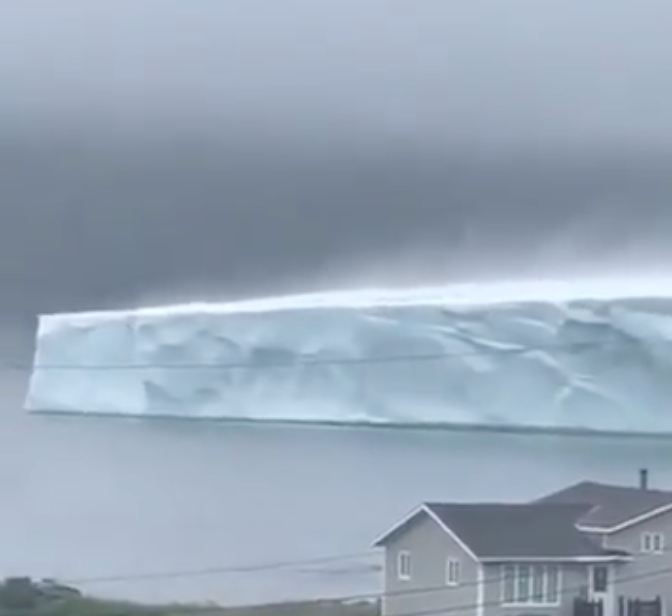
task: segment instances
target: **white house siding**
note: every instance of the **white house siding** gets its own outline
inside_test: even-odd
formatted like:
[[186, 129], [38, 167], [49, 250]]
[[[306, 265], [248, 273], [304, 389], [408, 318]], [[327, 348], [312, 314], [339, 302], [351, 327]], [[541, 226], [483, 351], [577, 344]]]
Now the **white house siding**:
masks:
[[[385, 550], [385, 592], [382, 603], [383, 616], [441, 616], [445, 614], [456, 616], [479, 616], [476, 605], [478, 598], [478, 565], [435, 521], [425, 514], [420, 514], [415, 520], [389, 540]], [[448, 557], [460, 560], [460, 585], [453, 587], [447, 586], [445, 582], [445, 565]], [[397, 574], [397, 559], [400, 551], [408, 551], [411, 555], [411, 580], [399, 580]]]
[[[609, 536], [606, 540], [607, 547], [628, 550], [634, 557], [632, 562], [618, 565], [615, 572], [615, 594], [646, 600], [654, 599], [658, 594], [662, 597], [668, 615], [672, 615], [672, 512], [656, 517]], [[646, 554], [641, 552], [641, 535], [646, 532], [661, 533], [665, 536], [665, 549], [663, 554]]]

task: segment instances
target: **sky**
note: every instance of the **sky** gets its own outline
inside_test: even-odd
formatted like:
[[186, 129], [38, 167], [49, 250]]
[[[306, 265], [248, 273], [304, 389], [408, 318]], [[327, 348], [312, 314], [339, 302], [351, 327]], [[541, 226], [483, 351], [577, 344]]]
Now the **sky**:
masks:
[[0, 296], [7, 312], [23, 313], [205, 298], [230, 298], [336, 286], [397, 285], [522, 276], [552, 277], [655, 268], [666, 272], [672, 217], [672, 113], [672, 41], [667, 37], [672, 10], [668, 0], [627, 1], [447, 0], [200, 0], [196, 3], [172, 0], [27, 0], [2, 9], [0, 26]]

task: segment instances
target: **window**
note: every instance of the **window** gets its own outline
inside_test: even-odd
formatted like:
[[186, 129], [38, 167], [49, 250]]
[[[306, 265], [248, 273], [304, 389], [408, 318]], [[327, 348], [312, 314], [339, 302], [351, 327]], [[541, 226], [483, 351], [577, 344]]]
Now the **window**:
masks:
[[558, 604], [560, 601], [560, 573], [557, 566], [548, 566], [544, 569], [546, 573], [545, 578], [545, 602], [549, 604]]
[[530, 567], [527, 565], [518, 565], [517, 576], [516, 603], [527, 603], [530, 599]]
[[652, 551], [652, 537], [650, 533], [642, 533], [641, 538], [641, 551], [647, 553]]
[[403, 580], [410, 580], [411, 576], [411, 556], [410, 552], [406, 551], [402, 551], [398, 553], [397, 562], [397, 575], [398, 579]]
[[515, 565], [504, 565], [502, 574], [503, 584], [503, 598], [502, 596], [503, 603], [510, 604], [515, 603], [516, 573], [516, 569]]
[[608, 585], [608, 571], [607, 567], [601, 566], [595, 566], [592, 570], [592, 588], [594, 592], [606, 592]]
[[542, 604], [544, 601], [544, 581], [545, 577], [544, 572], [544, 567], [532, 567], [532, 595], [531, 599], [534, 604]]
[[641, 534], [641, 552], [648, 553], [661, 554], [664, 552], [665, 546], [664, 535], [661, 533], [656, 533], [646, 532]]
[[455, 586], [459, 585], [460, 581], [460, 564], [459, 560], [448, 558], [446, 561], [445, 577], [446, 585], [451, 586]]
[[502, 566], [502, 603], [516, 605], [558, 605], [560, 597], [560, 572], [558, 567], [554, 565], [547, 565], [507, 564]]

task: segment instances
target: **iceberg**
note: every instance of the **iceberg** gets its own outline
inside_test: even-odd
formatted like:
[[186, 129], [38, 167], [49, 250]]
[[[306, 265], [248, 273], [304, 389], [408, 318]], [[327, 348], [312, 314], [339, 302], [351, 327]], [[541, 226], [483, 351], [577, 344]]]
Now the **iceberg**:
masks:
[[672, 412], [667, 411], [672, 395], [672, 286], [663, 280], [613, 280], [507, 282], [412, 289], [339, 291], [221, 303], [197, 303], [126, 310], [44, 315], [39, 317], [34, 357], [25, 403], [27, 411], [133, 416], [408, 426], [464, 426], [501, 429], [592, 430], [627, 433], [672, 433]]

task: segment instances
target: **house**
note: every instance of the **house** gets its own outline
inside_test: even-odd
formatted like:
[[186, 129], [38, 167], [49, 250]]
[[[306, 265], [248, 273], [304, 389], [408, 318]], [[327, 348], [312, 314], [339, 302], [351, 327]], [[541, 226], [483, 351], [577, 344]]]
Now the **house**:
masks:
[[672, 538], [672, 491], [649, 489], [647, 472], [643, 470], [635, 486], [621, 486], [585, 481], [527, 503], [424, 503], [380, 536], [374, 544], [385, 550], [385, 586], [382, 604], [383, 616], [443, 616], [451, 613], [462, 616], [664, 616], [667, 605], [672, 616], [672, 552], [666, 548], [666, 539]]

